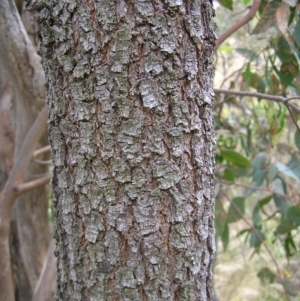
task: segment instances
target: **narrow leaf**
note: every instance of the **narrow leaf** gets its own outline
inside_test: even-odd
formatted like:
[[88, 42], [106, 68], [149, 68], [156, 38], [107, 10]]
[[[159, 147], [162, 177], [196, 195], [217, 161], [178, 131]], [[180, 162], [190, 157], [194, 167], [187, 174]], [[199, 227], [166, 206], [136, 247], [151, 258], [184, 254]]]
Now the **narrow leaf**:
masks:
[[249, 160], [240, 154], [234, 151], [230, 150], [222, 150], [221, 152], [221, 156], [226, 160], [238, 166], [243, 167], [249, 167], [250, 165], [250, 164]]
[[241, 219], [242, 218], [245, 211], [245, 199], [242, 197], [238, 197], [233, 199], [232, 198], [228, 212], [228, 223], [232, 223], [237, 221]]
[[276, 15], [276, 11], [281, 1], [277, 0], [275, 0], [266, 4], [266, 5], [264, 8], [261, 16], [260, 19], [257, 24], [253, 30], [251, 34], [259, 34], [264, 32], [271, 27], [275, 25]]

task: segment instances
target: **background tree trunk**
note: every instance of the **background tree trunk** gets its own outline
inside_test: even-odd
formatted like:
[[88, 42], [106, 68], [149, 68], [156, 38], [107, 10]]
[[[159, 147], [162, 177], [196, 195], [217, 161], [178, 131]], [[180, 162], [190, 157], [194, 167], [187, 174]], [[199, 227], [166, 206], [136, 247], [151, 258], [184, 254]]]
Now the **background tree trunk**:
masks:
[[39, 11], [39, 20], [42, 58], [47, 80], [47, 97], [50, 108], [49, 129], [53, 153], [54, 173], [53, 182], [58, 264], [58, 283], [57, 300], [213, 300], [212, 267], [215, 249], [214, 224], [214, 153], [215, 137], [212, 112], [213, 100], [212, 78], [214, 73], [213, 56], [215, 39], [212, 18], [213, 14], [212, 1], [206, 0], [182, 1], [178, 0], [94, 1], [47, 1], [39, 0], [31, 2], [31, 8]]

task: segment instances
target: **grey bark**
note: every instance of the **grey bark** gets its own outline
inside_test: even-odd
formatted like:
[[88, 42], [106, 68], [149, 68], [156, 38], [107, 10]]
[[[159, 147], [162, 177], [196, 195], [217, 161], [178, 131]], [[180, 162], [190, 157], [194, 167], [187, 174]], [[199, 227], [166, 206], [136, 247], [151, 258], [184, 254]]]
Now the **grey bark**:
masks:
[[53, 183], [58, 265], [58, 287], [56, 300], [137, 300], [213, 300], [212, 269], [215, 246], [214, 219], [214, 156], [215, 136], [212, 111], [213, 97], [212, 81], [214, 72], [213, 57], [215, 39], [212, 20], [213, 14], [212, 1], [204, 0], [182, 1], [178, 0], [52, 1], [36, 0], [29, 2], [32, 9], [38, 11], [39, 35], [41, 39], [41, 53], [46, 76], [47, 98], [49, 105], [49, 130], [53, 153], [54, 175]]

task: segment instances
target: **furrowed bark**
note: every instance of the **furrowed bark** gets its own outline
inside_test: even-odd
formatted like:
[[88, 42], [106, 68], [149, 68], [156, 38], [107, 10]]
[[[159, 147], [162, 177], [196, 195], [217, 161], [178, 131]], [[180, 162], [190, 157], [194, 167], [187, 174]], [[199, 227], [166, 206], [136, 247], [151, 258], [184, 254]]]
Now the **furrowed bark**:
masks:
[[214, 153], [215, 139], [212, 110], [214, 104], [212, 82], [214, 72], [213, 59], [215, 40], [212, 21], [213, 12], [211, 0], [183, 1], [179, 0], [93, 1], [39, 1], [29, 1], [32, 9], [38, 10], [41, 49], [47, 84], [47, 100], [49, 104], [49, 130], [53, 153], [54, 175], [53, 182], [58, 264], [58, 288], [56, 300], [213, 300], [212, 267], [215, 249], [214, 218]]

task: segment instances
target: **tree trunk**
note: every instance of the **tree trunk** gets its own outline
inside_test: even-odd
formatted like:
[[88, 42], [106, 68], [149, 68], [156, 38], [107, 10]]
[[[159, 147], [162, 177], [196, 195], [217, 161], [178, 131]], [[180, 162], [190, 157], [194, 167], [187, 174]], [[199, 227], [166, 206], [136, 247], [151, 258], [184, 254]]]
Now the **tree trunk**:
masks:
[[214, 71], [213, 56], [215, 39], [212, 19], [213, 13], [212, 0], [180, 0], [50, 1], [31, 1], [31, 8], [39, 11], [39, 25], [43, 63], [46, 75], [47, 97], [50, 109], [49, 130], [53, 153], [54, 175], [53, 182], [58, 264], [58, 281], [57, 300], [169, 300], [213, 300], [212, 267], [215, 249], [214, 226], [214, 159], [215, 133], [213, 127], [212, 107], [214, 102], [212, 84]]

